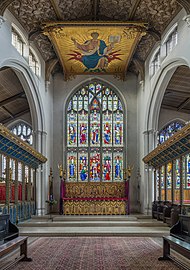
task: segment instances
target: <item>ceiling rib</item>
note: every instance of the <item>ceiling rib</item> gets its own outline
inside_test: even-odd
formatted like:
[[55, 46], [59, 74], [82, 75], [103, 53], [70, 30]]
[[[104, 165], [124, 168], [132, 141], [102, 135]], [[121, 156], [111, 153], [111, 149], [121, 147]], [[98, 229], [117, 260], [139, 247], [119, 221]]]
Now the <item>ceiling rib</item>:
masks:
[[31, 111], [30, 110], [29, 108], [25, 110], [13, 115], [13, 117], [10, 117], [5, 119], [0, 122], [4, 124], [5, 124], [10, 121], [14, 118], [14, 119], [23, 115]]
[[141, 0], [135, 0], [137, 1], [133, 1], [133, 3], [129, 16], [129, 21], [132, 20], [135, 14], [139, 4], [140, 4]]
[[183, 101], [177, 109], [177, 111], [180, 111], [182, 109], [190, 102], [190, 98], [187, 98], [184, 102]]
[[94, 0], [93, 3], [93, 20], [96, 21], [98, 20], [99, 8], [100, 0]]
[[1, 106], [2, 109], [10, 115], [13, 120], [14, 116], [8, 109], [7, 109], [3, 106]]
[[188, 0], [177, 0], [178, 3], [184, 8], [188, 15], [189, 13], [190, 15], [190, 1]]
[[26, 96], [25, 97], [25, 92], [20, 92], [22, 93], [17, 94], [6, 99], [1, 101], [0, 103], [0, 107], [1, 107], [13, 101], [14, 101], [19, 98], [25, 98]]
[[0, 14], [2, 17], [4, 13], [6, 9], [7, 8], [9, 8], [7, 7], [15, 1], [16, 0], [0, 0]]
[[62, 20], [63, 19], [60, 11], [58, 6], [55, 2], [54, 0], [50, 0], [50, 1], [52, 5], [58, 20]]

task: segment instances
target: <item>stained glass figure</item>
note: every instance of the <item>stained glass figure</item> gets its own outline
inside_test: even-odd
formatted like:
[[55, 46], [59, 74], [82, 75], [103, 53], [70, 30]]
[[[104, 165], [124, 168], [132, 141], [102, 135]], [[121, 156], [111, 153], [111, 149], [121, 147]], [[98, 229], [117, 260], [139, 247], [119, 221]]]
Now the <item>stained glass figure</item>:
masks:
[[78, 176], [79, 181], [80, 181], [84, 182], [88, 180], [88, 157], [87, 153], [79, 153], [79, 178]]
[[67, 166], [68, 164], [68, 177], [69, 181], [76, 181], [77, 169], [77, 157], [76, 153], [70, 152], [72, 153], [68, 153], [67, 159], [68, 161]]
[[102, 172], [103, 170], [102, 177], [103, 181], [112, 181], [112, 154], [110, 153], [103, 153], [103, 165]]
[[98, 123], [91, 123], [91, 145], [94, 146], [99, 146], [100, 144], [100, 124]]
[[97, 94], [102, 88], [102, 85], [101, 84], [97, 84], [96, 86], [96, 90]]
[[100, 181], [100, 153], [93, 152], [95, 153], [91, 153], [90, 156], [90, 181]]
[[176, 159], [175, 166], [176, 164], [175, 171], [175, 188], [179, 189], [180, 187], [180, 160], [178, 159]]
[[114, 153], [114, 181], [119, 181], [123, 180], [123, 154], [121, 153]]
[[123, 181], [123, 161], [124, 163], [123, 156], [124, 151], [123, 142], [123, 108], [121, 100], [115, 92], [110, 88], [98, 82], [91, 82], [74, 93], [70, 100], [68, 102], [68, 106], [66, 110], [67, 120], [67, 173], [68, 181], [117, 181]]
[[190, 154], [186, 156], [186, 188], [190, 189]]
[[88, 137], [87, 130], [87, 124], [85, 123], [80, 123], [79, 126], [79, 144], [83, 146], [87, 146], [87, 135]]
[[179, 130], [184, 127], [185, 124], [181, 122], [177, 121], [173, 121], [175, 122], [172, 122], [159, 131], [158, 138], [158, 144], [162, 144], [165, 141], [175, 133]]
[[76, 123], [70, 123], [68, 127], [68, 138], [69, 146], [75, 146], [77, 145], [76, 138]]
[[165, 168], [163, 165], [161, 168], [161, 189], [164, 189], [165, 187], [164, 174], [165, 176]]
[[171, 188], [171, 184], [172, 172], [172, 164], [170, 161], [167, 165], [167, 188]]

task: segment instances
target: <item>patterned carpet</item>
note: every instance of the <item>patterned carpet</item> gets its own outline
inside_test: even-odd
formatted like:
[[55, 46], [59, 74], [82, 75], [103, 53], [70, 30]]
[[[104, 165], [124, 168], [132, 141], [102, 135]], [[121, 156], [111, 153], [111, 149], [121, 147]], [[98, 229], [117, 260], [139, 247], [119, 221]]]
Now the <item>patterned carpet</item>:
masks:
[[174, 263], [166, 261], [162, 262], [158, 261], [158, 257], [162, 255], [162, 247], [152, 238], [138, 237], [66, 237], [62, 238], [58, 237], [44, 238], [39, 238], [28, 246], [28, 256], [32, 258], [33, 262], [20, 262], [12, 269], [17, 270], [151, 270], [149, 269], [158, 270], [175, 270], [180, 269]]

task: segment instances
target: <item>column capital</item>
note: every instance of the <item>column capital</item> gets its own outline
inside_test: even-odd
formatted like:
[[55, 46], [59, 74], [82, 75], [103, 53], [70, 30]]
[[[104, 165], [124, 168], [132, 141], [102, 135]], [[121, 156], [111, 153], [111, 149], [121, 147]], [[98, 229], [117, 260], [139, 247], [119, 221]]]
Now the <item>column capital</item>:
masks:
[[5, 20], [1, 15], [0, 18], [0, 29], [2, 25], [5, 21]]
[[187, 15], [183, 18], [183, 22], [184, 20], [186, 22], [188, 27], [190, 27], [190, 14], [188, 15]]

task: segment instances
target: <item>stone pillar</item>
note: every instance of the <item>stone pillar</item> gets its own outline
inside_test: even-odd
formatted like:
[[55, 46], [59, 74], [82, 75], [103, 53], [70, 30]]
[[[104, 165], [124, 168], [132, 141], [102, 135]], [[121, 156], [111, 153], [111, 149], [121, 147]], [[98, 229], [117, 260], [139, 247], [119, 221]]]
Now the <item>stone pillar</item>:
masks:
[[181, 209], [182, 211], [183, 197], [183, 159], [181, 155], [180, 160], [180, 201]]
[[[37, 170], [36, 171], [36, 214], [39, 215], [44, 215], [46, 211], [45, 206], [46, 208], [45, 202], [46, 201], [48, 192], [46, 186], [48, 186], [48, 177], [46, 177], [46, 164], [41, 164]], [[45, 155], [46, 137], [47, 134], [46, 133], [41, 131], [37, 131], [36, 133], [35, 131], [36, 145], [36, 150]]]
[[25, 201], [25, 166], [22, 162], [22, 203], [26, 202]]
[[[145, 213], [149, 214], [151, 211], [152, 207], [152, 203], [154, 194], [153, 185], [154, 177], [152, 169], [152, 167], [145, 165], [144, 184], [144, 203]], [[146, 155], [152, 151], [154, 149], [155, 145], [155, 140], [156, 134], [157, 134], [155, 130], [151, 129], [144, 132], [144, 154]]]
[[171, 199], [173, 205], [174, 202], [174, 194], [175, 184], [174, 180], [175, 172], [175, 163], [173, 159], [172, 161], [172, 176], [170, 177], [172, 177], [171, 181], [172, 179], [171, 186]]
[[18, 221], [18, 160], [15, 160], [15, 199], [16, 213], [16, 224]]
[[164, 190], [165, 194], [164, 199], [166, 202], [168, 198], [167, 197], [167, 164], [165, 164], [164, 169]]
[[158, 171], [159, 175], [159, 193], [158, 200], [161, 201], [161, 167], [159, 167], [159, 173]]
[[28, 171], [28, 181], [27, 196], [27, 202], [30, 202], [31, 200], [31, 169], [29, 166]]
[[10, 158], [8, 157], [6, 157], [6, 172], [5, 170], [6, 178], [6, 185], [5, 183], [6, 189], [6, 197], [5, 204], [6, 204], [8, 208], [8, 212], [9, 212], [10, 202]]

